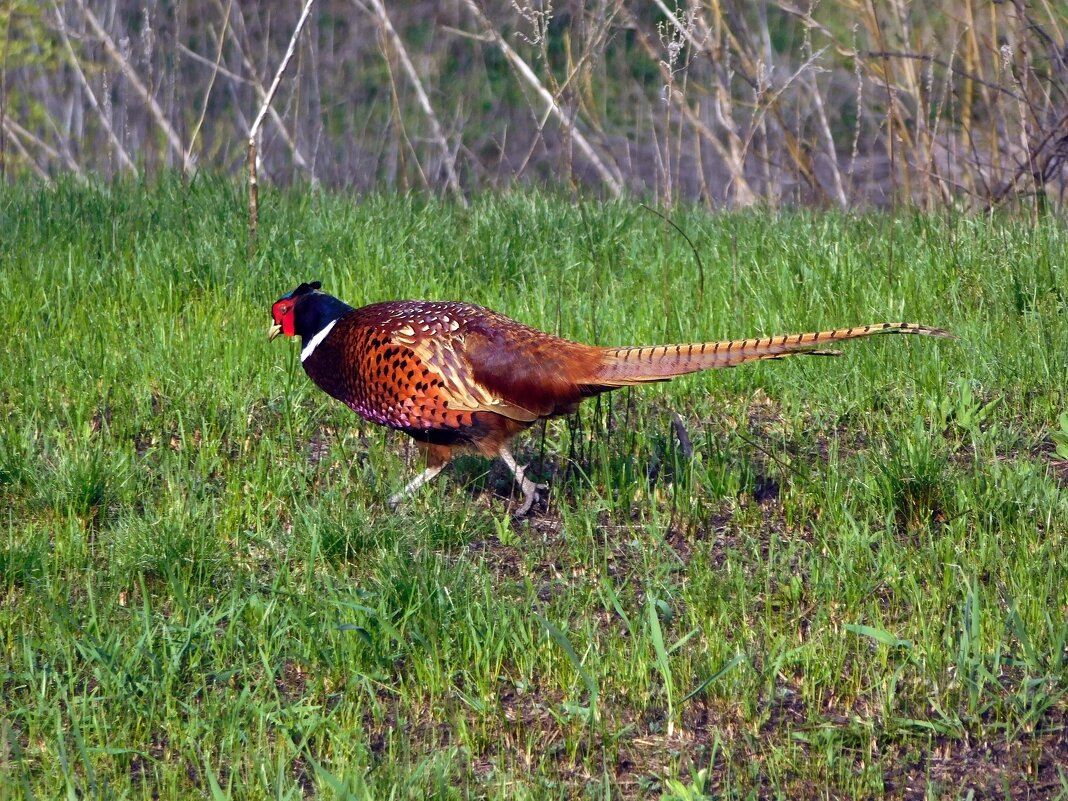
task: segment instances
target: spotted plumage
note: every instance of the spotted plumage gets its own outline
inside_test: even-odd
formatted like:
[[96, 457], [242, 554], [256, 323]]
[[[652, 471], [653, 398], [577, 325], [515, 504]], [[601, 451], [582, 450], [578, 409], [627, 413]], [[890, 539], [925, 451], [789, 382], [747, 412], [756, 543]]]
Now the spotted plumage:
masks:
[[321, 291], [318, 282], [301, 285], [273, 304], [271, 338], [281, 333], [302, 338], [301, 362], [316, 385], [372, 422], [400, 430], [413, 437], [427, 454], [427, 469], [390, 500], [394, 503], [435, 476], [458, 450], [470, 450], [489, 457], [500, 456], [513, 472], [525, 495], [518, 514], [529, 512], [540, 486], [528, 480], [507, 446], [515, 435], [538, 420], [571, 412], [587, 397], [627, 385], [659, 381], [702, 370], [794, 355], [832, 355], [822, 345], [882, 333], [897, 333], [948, 336], [943, 330], [907, 323], [881, 323], [846, 329], [752, 339], [646, 347], [604, 348], [577, 343], [542, 332], [480, 306], [457, 302], [399, 301], [373, 304], [356, 309]]

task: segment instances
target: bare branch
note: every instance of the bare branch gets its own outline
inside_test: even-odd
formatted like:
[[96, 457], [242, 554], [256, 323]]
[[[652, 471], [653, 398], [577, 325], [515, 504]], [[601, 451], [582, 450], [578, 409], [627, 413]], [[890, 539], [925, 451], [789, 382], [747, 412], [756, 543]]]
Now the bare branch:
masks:
[[248, 141], [249, 207], [249, 255], [254, 252], [258, 221], [258, 191], [256, 138], [283, 76], [294, 54], [297, 42], [310, 13], [314, 0], [307, 0], [293, 32], [289, 44], [261, 107], [249, 130]]
[[[731, 126], [728, 135], [738, 139], [739, 146], [733, 148], [724, 143], [682, 96], [677, 93], [670, 93], [668, 97], [669, 104], [673, 103], [697, 134], [713, 148], [730, 173], [735, 203], [740, 206], [749, 206], [755, 202], [756, 196], [744, 175], [744, 160], [740, 159], [740, 154], [744, 152], [745, 147], [740, 146], [741, 141]], [[665, 82], [670, 80], [669, 66], [659, 57], [654, 45], [638, 24], [637, 19], [628, 13], [624, 18], [628, 25], [637, 31], [639, 40], [651, 60], [655, 62]], [[719, 98], [725, 90], [717, 79], [716, 94]], [[723, 119], [719, 119], [720, 123], [724, 124]]]
[[40, 150], [52, 161], [61, 159], [61, 153], [10, 117], [5, 117], [3, 122], [8, 133], [27, 140]]
[[[289, 150], [294, 163], [297, 167], [311, 173], [311, 169], [296, 143], [286, 127], [280, 115], [274, 107], [266, 102], [267, 98], [267, 91], [259, 79], [257, 69], [249, 58], [238, 37], [234, 25], [229, 30], [231, 39], [239, 54], [246, 69], [251, 77], [250, 82], [261, 103], [268, 108], [268, 113], [279, 134]], [[244, 28], [243, 16], [239, 5], [234, 8], [237, 22]], [[221, 0], [216, 0], [218, 8], [223, 11]], [[316, 178], [312, 172], [312, 181]]]
[[50, 177], [27, 150], [20, 139], [19, 132], [27, 135], [34, 140], [36, 144], [46, 151], [50, 151], [56, 157], [58, 153], [39, 140], [16, 123], [5, 116], [0, 119], [0, 127], [6, 136], [6, 140], [11, 142], [15, 149], [38, 178], [47, 183], [51, 183]]
[[67, 131], [62, 131], [51, 110], [47, 108], [42, 108], [42, 115], [45, 122], [54, 134], [57, 148], [60, 158], [65, 164], [68, 170], [80, 180], [84, 180], [85, 174], [75, 159], [70, 148], [71, 139], [68, 121]]
[[[10, 3], [7, 7], [7, 17], [4, 30], [4, 39], [2, 55], [0, 55], [0, 120], [6, 119], [6, 114], [8, 93], [7, 89], [8, 61], [11, 39], [11, 32], [14, 13], [14, 4]], [[6, 128], [0, 124], [0, 182], [6, 177]]]
[[823, 139], [830, 168], [834, 187], [834, 196], [840, 208], [844, 210], [848, 208], [848, 203], [837, 159], [837, 154], [833, 137], [824, 106], [815, 78], [809, 73], [807, 84], [812, 97], [818, 123], [818, 129]]
[[111, 143], [112, 147], [125, 170], [136, 178], [138, 171], [134, 163], [120, 142], [89, 83], [82, 69], [76, 54], [70, 42], [66, 25], [56, 1], [52, 0], [52, 5], [59, 33], [70, 63], [90, 103]]
[[[714, 136], [706, 137], [721, 156], [731, 175], [731, 183], [735, 204], [745, 207], [756, 203], [756, 197], [745, 176], [745, 155], [749, 146], [738, 134], [734, 120], [732, 95], [726, 81], [717, 73], [714, 89], [714, 110], [716, 118], [725, 134], [727, 141], [725, 146]], [[711, 34], [701, 12], [696, 12], [695, 19], [704, 31], [704, 41], [697, 40], [688, 26], [684, 25], [662, 0], [653, 1], [686, 41], [697, 50], [708, 51], [707, 43]], [[680, 105], [693, 124], [695, 116], [683, 100]]]
[[95, 15], [86, 5], [84, 0], [74, 0], [94, 33], [101, 42], [109, 56], [116, 64], [145, 103], [153, 119], [164, 134], [170, 147], [181, 160], [183, 171], [191, 171], [195, 165], [194, 160], [182, 145], [180, 138], [149, 90], [141, 80], [128, 61], [119, 50], [110, 36], [104, 29]]
[[474, 0], [464, 0], [465, 4], [484, 30], [484, 34], [493, 41], [520, 76], [546, 104], [546, 112], [552, 115], [562, 124], [609, 190], [613, 197], [619, 197], [623, 192], [622, 180], [618, 173], [611, 170], [576, 125], [560, 107], [553, 95], [547, 90], [530, 67], [514, 50], [492, 26]]
[[[217, 63], [195, 52], [180, 42], [176, 44], [178, 50], [195, 61], [212, 68], [214, 72], [240, 84], [253, 85], [255, 82], [240, 75], [222, 66], [221, 62]], [[221, 53], [224, 41], [224, 37], [219, 37], [219, 52]], [[224, 24], [224, 35], [225, 33], [225, 26], [228, 25], [228, 18], [228, 13]]]
[[368, 0], [374, 11], [385, 34], [392, 44], [413, 87], [420, 105], [430, 124], [432, 137], [441, 149], [446, 175], [447, 185], [462, 206], [466, 208], [467, 202], [463, 195], [455, 169], [454, 155], [448, 144], [436, 114], [432, 106], [401, 38], [393, 26], [386, 9], [383, 0]]
[[307, 0], [295, 28], [286, 51], [273, 79], [272, 83], [265, 96], [259, 112], [254, 120], [249, 133], [250, 141], [256, 137], [263, 120], [269, 109], [274, 96], [277, 91], [283, 76], [295, 52], [297, 42], [309, 15], [315, 0]]
[[954, 66], [951, 60], [947, 61], [931, 54], [880, 50], [882, 51], [872, 51], [846, 52], [845, 55], [852, 55], [858, 58], [883, 59], [889, 58], [915, 60], [936, 64], [946, 69], [949, 73], [958, 75], [997, 92], [1003, 93], [1017, 100], [1021, 100], [1023, 96], [1004, 86], [990, 82], [966, 70]]
[[189, 144], [187, 152], [191, 153], [205, 119], [211, 94], [216, 78], [220, 71], [225, 38], [226, 29], [229, 24], [230, 12], [233, 0], [229, 0], [223, 22], [223, 34], [219, 36], [218, 46], [215, 60], [213, 64], [213, 70], [205, 93], [200, 116], [190, 136]]

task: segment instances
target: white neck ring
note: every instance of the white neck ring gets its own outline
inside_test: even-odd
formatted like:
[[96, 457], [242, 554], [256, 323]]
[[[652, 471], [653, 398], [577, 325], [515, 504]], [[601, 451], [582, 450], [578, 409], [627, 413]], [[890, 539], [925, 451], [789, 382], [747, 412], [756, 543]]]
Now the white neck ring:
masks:
[[326, 325], [310, 339], [306, 345], [302, 349], [300, 358], [303, 363], [310, 357], [317, 347], [330, 332], [338, 321], [335, 319]]

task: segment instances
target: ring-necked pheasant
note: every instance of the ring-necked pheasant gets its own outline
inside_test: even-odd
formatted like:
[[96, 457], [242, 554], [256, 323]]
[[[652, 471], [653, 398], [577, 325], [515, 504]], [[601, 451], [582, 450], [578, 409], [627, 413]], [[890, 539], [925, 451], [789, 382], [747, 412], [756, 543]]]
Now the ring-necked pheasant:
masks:
[[509, 449], [510, 439], [538, 420], [574, 411], [583, 399], [624, 386], [658, 381], [693, 372], [794, 355], [832, 355], [820, 345], [882, 333], [951, 336], [943, 330], [910, 323], [880, 323], [829, 331], [717, 342], [641, 347], [605, 348], [576, 343], [540, 331], [485, 308], [460, 302], [402, 301], [378, 303], [355, 309], [320, 289], [321, 283], [303, 283], [273, 304], [269, 340], [280, 334], [302, 337], [301, 361], [306, 372], [318, 386], [370, 421], [406, 432], [418, 442], [426, 457], [426, 469], [389, 500], [393, 505], [437, 475], [458, 450], [474, 451], [490, 458], [499, 456], [511, 470], [525, 497], [516, 515], [527, 514], [542, 486], [529, 480]]

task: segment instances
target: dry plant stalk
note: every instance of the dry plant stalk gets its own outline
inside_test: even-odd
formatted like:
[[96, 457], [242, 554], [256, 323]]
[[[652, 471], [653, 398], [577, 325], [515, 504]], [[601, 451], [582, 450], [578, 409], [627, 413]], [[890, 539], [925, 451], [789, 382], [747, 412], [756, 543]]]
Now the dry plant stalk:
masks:
[[293, 32], [289, 44], [259, 111], [249, 131], [247, 148], [248, 158], [249, 193], [249, 258], [255, 253], [255, 244], [258, 226], [258, 194], [256, 137], [286, 70], [294, 54], [297, 42], [310, 13], [314, 0], [307, 0]]
[[[550, 27], [554, 14], [552, 0], [542, 0], [540, 9], [535, 9], [532, 4], [512, 0], [512, 7], [520, 18], [531, 27], [530, 35], [517, 31], [518, 37], [528, 45], [537, 48], [537, 56], [547, 67], [545, 74], [548, 91], [558, 101], [573, 84], [580, 85], [573, 92], [576, 102], [569, 124], [562, 126], [565, 160], [570, 188], [575, 192], [578, 188], [573, 161], [573, 142], [571, 134], [578, 116], [600, 137], [605, 135], [597, 120], [596, 103], [590, 84], [591, 64], [596, 61], [598, 53], [603, 56], [603, 48], [610, 34], [613, 25], [622, 8], [622, 0], [602, 0], [589, 6], [585, 12], [595, 17], [592, 32], [587, 34], [577, 59], [573, 51], [571, 33], [563, 34], [562, 39], [565, 59], [564, 80], [560, 82], [551, 66], [552, 59], [549, 51]], [[532, 138], [526, 153], [515, 171], [516, 175], [523, 175], [535, 152], [539, 139]], [[533, 108], [538, 136], [543, 139], [544, 129], [553, 113], [551, 107], [547, 107], [539, 116]], [[613, 175], [623, 184], [622, 172], [612, 163]]]
[[[838, 163], [837, 155], [832, 130], [825, 110], [823, 98], [819, 90], [814, 71], [806, 71], [807, 79], [805, 83], [812, 98], [818, 124], [818, 131], [823, 140], [831, 171], [834, 190], [834, 197], [838, 204], [839, 208], [844, 210], [848, 208], [848, 203]], [[804, 32], [802, 53], [809, 53], [808, 62], [814, 64], [824, 51], [820, 51], [816, 56], [812, 56], [813, 46], [811, 39], [811, 28], [806, 27]]]
[[[672, 95], [669, 99], [703, 141], [710, 145], [731, 173], [731, 185], [734, 203], [742, 207], [751, 205], [756, 202], [756, 196], [744, 174], [744, 166], [737, 156], [742, 152], [742, 147], [732, 147], [730, 143], [724, 143], [716, 133], [701, 117], [700, 113], [689, 104], [684, 97]], [[639, 42], [651, 60], [657, 64], [662, 79], [666, 83], [670, 81], [671, 77], [666, 66], [660, 56], [656, 46], [638, 24], [636, 19], [629, 12], [624, 15], [624, 23], [636, 30]], [[726, 118], [720, 108], [716, 119], [722, 126]], [[733, 123], [728, 123], [730, 129], [727, 133], [728, 137], [735, 135]], [[716, 94], [723, 88], [717, 76]], [[702, 49], [709, 47], [706, 43]], [[726, 116], [730, 116], [729, 110]]]
[[[743, 208], [756, 203], [756, 195], [745, 176], [745, 149], [734, 118], [733, 98], [722, 70], [714, 69], [715, 81], [712, 91], [715, 119], [725, 134], [726, 144], [713, 135], [705, 137], [723, 159], [731, 175], [731, 186], [735, 204]], [[711, 42], [717, 41], [700, 11], [695, 11], [693, 18], [694, 28], [700, 30], [701, 40], [696, 39], [695, 30], [683, 24], [662, 0], [653, 0], [674, 28], [696, 51], [706, 52], [715, 65], [716, 60], [712, 52]], [[693, 123], [698, 117], [692, 112], [688, 115]], [[689, 106], [684, 101], [679, 108]], [[707, 126], [702, 123], [701, 127], [707, 130]], [[661, 73], [665, 72], [661, 63]]]
[[[5, 120], [7, 115], [8, 87], [8, 58], [10, 50], [11, 34], [11, 29], [14, 13], [14, 4], [9, 4], [7, 11], [7, 16], [5, 24], [5, 33], [2, 51], [0, 55], [0, 121]], [[0, 123], [0, 182], [6, 177], [6, 127]]]
[[223, 20], [223, 34], [219, 38], [215, 61], [211, 64], [213, 68], [207, 89], [205, 91], [200, 114], [189, 140], [188, 149], [190, 153], [193, 149], [197, 138], [201, 130], [206, 117], [210, 98], [217, 77], [220, 73], [226, 31], [229, 25], [230, 11], [234, 0], [228, 0], [228, 5]]
[[395, 51], [414, 90], [418, 101], [431, 127], [431, 136], [441, 149], [443, 164], [446, 174], [447, 186], [463, 207], [467, 208], [467, 202], [461, 189], [455, 167], [455, 157], [450, 149], [437, 116], [404, 44], [400, 36], [394, 27], [385, 7], [383, 0], [368, 0], [386, 37]]
[[[219, 46], [221, 52], [226, 32], [230, 34], [230, 40], [240, 55], [243, 64], [250, 77], [246, 82], [251, 85], [262, 105], [268, 108], [268, 115], [277, 132], [289, 150], [295, 166], [311, 173], [309, 165], [299, 148], [295, 140], [286, 127], [279, 113], [267, 100], [268, 92], [258, 77], [258, 71], [247, 54], [249, 48], [243, 47], [234, 25], [225, 27], [220, 37]], [[237, 24], [244, 30], [244, 17], [239, 4], [233, 4]], [[216, 0], [216, 7], [229, 19], [228, 10], [224, 11], [220, 0]]]
[[101, 124], [123, 168], [136, 178], [138, 174], [138, 170], [114, 131], [108, 117], [100, 105], [82, 69], [79, 61], [68, 36], [66, 25], [56, 1], [52, 0], [52, 7], [65, 52], [78, 80]]
[[[986, 5], [942, 0], [931, 14], [901, 0], [774, 0], [770, 6], [738, 0], [600, 0], [566, 5], [556, 0], [471, 1], [426, 5], [360, 0], [331, 5], [330, 24], [301, 40], [284, 76], [298, 114], [289, 114], [268, 91], [286, 42], [268, 42], [282, 12], [294, 24], [307, 2], [282, 6], [226, 0], [183, 0], [173, 21], [154, 30], [149, 17], [171, 6], [164, 0], [13, 0], [0, 10], [0, 153], [0, 173], [15, 166], [37, 175], [111, 173], [151, 176], [166, 168], [243, 169], [246, 138], [259, 108], [268, 109], [257, 130], [268, 130], [297, 174], [367, 191], [379, 183], [436, 187], [463, 202], [460, 188], [507, 187], [535, 173], [579, 194], [584, 183], [614, 197], [631, 185], [668, 203], [701, 199], [709, 205], [795, 202], [935, 208], [947, 203], [981, 209], [1010, 204], [1037, 215], [1048, 202], [1063, 208], [1068, 190], [1068, 142], [1062, 120], [1068, 107], [1068, 18], [1062, 2], [1011, 0]], [[484, 44], [469, 49], [448, 35], [414, 39], [410, 28], [449, 32]], [[258, 136], [250, 183], [270, 168]], [[383, 147], [381, 101], [392, 102], [386, 124], [397, 133]], [[498, 92], [501, 77], [519, 89]], [[374, 63], [385, 54], [388, 77]], [[186, 58], [159, 58], [171, 50]]]
[[483, 31], [483, 35], [495, 44], [519, 75], [546, 104], [546, 113], [555, 117], [564, 128], [594, 169], [613, 197], [619, 197], [623, 192], [622, 178], [607, 166], [605, 161], [577, 126], [560, 107], [556, 99], [544, 86], [532, 69], [504, 39], [483, 13], [475, 0], [463, 0]]
[[51, 179], [47, 172], [41, 167], [29, 152], [21, 141], [20, 134], [24, 135], [47, 154], [50, 150], [53, 158], [59, 155], [45, 143], [7, 117], [0, 117], [0, 126], [5, 136], [5, 141], [11, 143], [22, 159], [26, 163], [37, 178], [46, 184], [51, 183]]
[[180, 160], [183, 172], [192, 171], [195, 163], [192, 157], [182, 144], [179, 136], [150, 91], [140, 78], [93, 13], [86, 5], [84, 0], [76, 0], [77, 5], [87, 23], [104, 47], [109, 56], [116, 64], [144, 102], [152, 118], [163, 133], [171, 149]]

